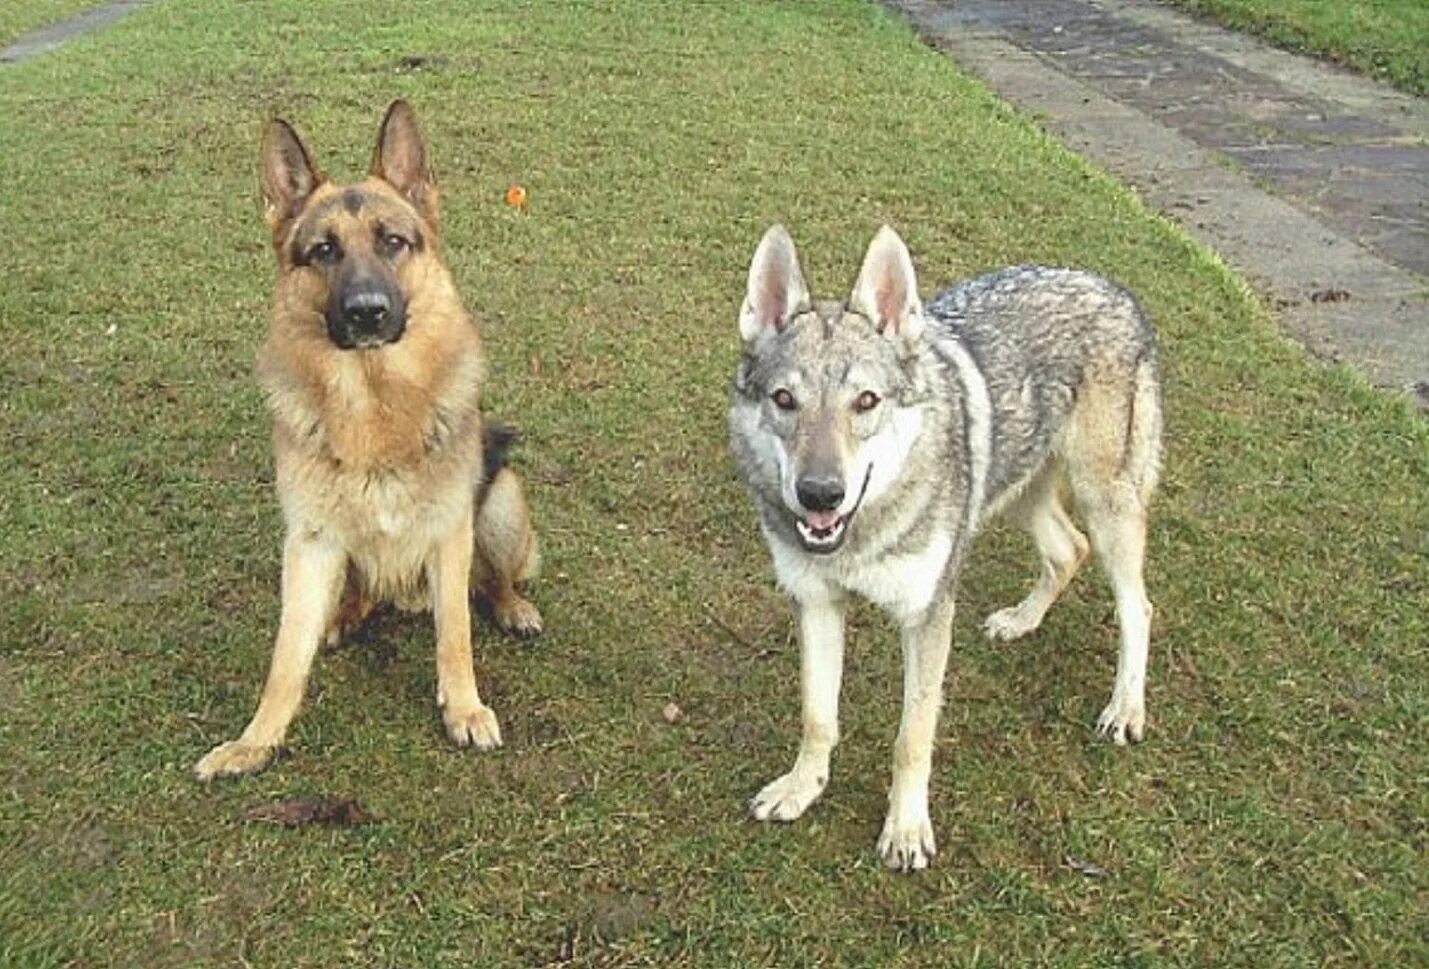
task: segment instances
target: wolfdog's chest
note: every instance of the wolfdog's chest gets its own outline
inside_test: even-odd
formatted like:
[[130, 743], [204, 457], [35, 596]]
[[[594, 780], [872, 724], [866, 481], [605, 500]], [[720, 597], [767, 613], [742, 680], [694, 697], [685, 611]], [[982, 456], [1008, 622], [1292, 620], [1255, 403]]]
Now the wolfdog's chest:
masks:
[[902, 550], [886, 550], [872, 555], [828, 558], [813, 555], [790, 546], [780, 538], [771, 536], [768, 541], [780, 585], [796, 599], [803, 600], [826, 597], [832, 588], [859, 595], [882, 608], [902, 622], [926, 610], [938, 593], [944, 581], [954, 545], [952, 531], [931, 531], [919, 547]]

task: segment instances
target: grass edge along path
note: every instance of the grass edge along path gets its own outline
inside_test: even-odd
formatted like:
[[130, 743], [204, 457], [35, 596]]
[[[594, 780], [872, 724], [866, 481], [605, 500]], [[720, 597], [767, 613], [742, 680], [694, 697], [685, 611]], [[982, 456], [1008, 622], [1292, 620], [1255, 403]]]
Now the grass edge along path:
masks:
[[1429, 95], [1429, 7], [1417, 0], [1183, 0], [1161, 0], [1238, 31], [1253, 34], [1283, 49], [1324, 58], [1418, 96]]

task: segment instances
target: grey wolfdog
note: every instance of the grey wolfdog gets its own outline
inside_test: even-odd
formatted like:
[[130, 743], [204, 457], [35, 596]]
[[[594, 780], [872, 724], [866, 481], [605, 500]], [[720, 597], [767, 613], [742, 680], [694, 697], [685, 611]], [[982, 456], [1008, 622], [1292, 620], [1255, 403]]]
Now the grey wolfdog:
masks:
[[1114, 591], [1122, 639], [1113, 694], [1097, 723], [1098, 732], [1119, 744], [1142, 739], [1145, 723], [1144, 693], [1151, 611], [1142, 577], [1147, 508], [1159, 472], [1162, 416], [1154, 330], [1129, 293], [1091, 273], [1034, 267], [1012, 268], [963, 282], [921, 303], [910, 256], [900, 237], [885, 225], [873, 239], [848, 301], [811, 301], [788, 233], [774, 225], [755, 251], [739, 321], [743, 352], [733, 389], [729, 423], [735, 460], [754, 498], [779, 583], [793, 600], [800, 632], [803, 729], [795, 766], [756, 794], [750, 805], [757, 820], [793, 821], [819, 797], [827, 783], [837, 724], [847, 596], [855, 592], [880, 605], [901, 623], [905, 667], [902, 717], [895, 745], [889, 809], [877, 848], [889, 868], [924, 869], [936, 852], [927, 801], [932, 746], [949, 649], [959, 569], [980, 526], [1001, 512], [1031, 533], [1042, 560], [1040, 578], [1023, 602], [990, 615], [986, 635], [1009, 641], [1033, 631], [1088, 554], [1090, 544], [1060, 505], [1061, 483], [1067, 481]]

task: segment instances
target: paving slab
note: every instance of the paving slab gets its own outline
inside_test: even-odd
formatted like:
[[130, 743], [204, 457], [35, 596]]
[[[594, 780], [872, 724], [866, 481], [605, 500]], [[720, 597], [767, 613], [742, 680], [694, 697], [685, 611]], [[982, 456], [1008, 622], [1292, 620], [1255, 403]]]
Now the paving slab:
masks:
[[[1429, 409], [1429, 103], [1314, 60], [1292, 55], [1145, 0], [883, 0], [910, 21], [923, 37], [1068, 144], [1130, 184], [1143, 198], [1224, 256], [1269, 296], [1288, 330], [1321, 357], [1355, 363], [1378, 384], [1412, 393]], [[1349, 295], [1328, 302], [1323, 294]]]

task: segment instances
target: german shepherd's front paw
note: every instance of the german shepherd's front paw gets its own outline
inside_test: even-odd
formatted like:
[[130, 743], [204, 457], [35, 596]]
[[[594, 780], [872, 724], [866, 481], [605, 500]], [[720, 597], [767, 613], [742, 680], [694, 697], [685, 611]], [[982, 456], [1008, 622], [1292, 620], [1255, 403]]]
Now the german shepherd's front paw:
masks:
[[920, 817], [904, 818], [897, 810], [890, 811], [878, 842], [877, 849], [887, 867], [896, 871], [908, 872], [927, 868], [937, 853], [932, 826], [925, 809]]
[[254, 745], [240, 740], [235, 740], [218, 745], [202, 758], [195, 767], [195, 775], [199, 781], [207, 782], [219, 777], [241, 776], [262, 770], [273, 760], [278, 750], [277, 746]]
[[1097, 722], [1097, 733], [1119, 746], [1129, 743], [1139, 743], [1144, 738], [1146, 715], [1144, 703], [1115, 692], [1111, 701], [1101, 713]]
[[459, 747], [474, 747], [480, 750], [494, 749], [503, 745], [499, 723], [493, 710], [489, 707], [479, 703], [473, 706], [461, 708], [448, 707], [442, 712], [446, 731], [451, 740]]
[[750, 802], [750, 809], [756, 820], [787, 822], [797, 819], [818, 799], [825, 787], [827, 776], [819, 776], [810, 772], [794, 770], [771, 782], [758, 792]]

